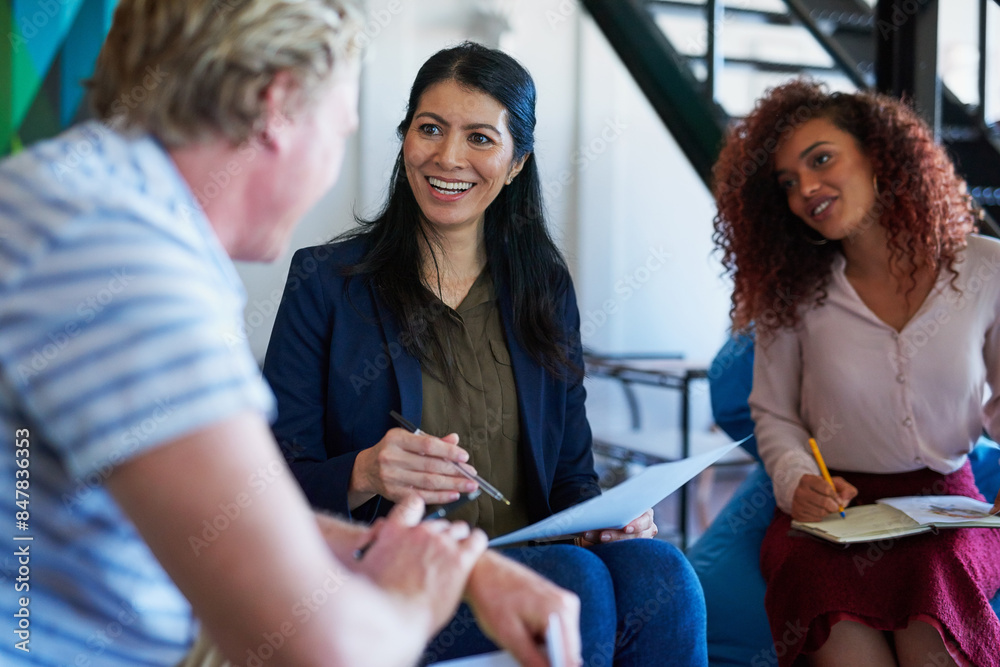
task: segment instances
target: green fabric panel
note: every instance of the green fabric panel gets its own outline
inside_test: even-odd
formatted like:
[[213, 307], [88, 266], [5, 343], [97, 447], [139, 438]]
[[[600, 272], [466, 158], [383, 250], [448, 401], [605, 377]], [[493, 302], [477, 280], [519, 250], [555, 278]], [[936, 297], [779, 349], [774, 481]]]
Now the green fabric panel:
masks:
[[27, 143], [53, 135], [73, 122], [85, 94], [80, 82], [90, 76], [100, 47], [109, 28], [117, 0], [0, 0], [0, 36], [6, 37], [0, 45], [0, 156]]

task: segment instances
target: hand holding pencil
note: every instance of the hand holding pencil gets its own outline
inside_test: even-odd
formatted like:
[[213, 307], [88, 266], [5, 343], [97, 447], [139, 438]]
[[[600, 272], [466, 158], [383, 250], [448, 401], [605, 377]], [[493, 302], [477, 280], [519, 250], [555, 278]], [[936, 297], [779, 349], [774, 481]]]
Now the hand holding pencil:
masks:
[[844, 508], [857, 494], [857, 489], [841, 477], [832, 477], [827, 469], [815, 440], [810, 437], [810, 448], [820, 470], [820, 475], [803, 475], [793, 496], [792, 518], [799, 521], [819, 521], [834, 512], [840, 512], [843, 517]]
[[[816, 442], [814, 438], [809, 438], [809, 442], [813, 455], [817, 462], [822, 476], [832, 490], [837, 494], [837, 489], [827, 467]], [[841, 518], [846, 517], [843, 505], [838, 498], [838, 507]]]

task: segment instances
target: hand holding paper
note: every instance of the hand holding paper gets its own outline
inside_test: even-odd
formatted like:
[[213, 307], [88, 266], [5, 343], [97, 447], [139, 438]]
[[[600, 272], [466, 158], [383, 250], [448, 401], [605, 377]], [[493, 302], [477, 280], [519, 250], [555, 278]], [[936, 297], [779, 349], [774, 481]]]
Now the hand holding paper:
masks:
[[527, 527], [490, 540], [490, 546], [494, 547], [530, 540], [548, 540], [559, 537], [606, 529], [622, 529], [658, 502], [678, 489], [703, 470], [740, 444], [736, 442], [690, 458], [651, 466], [629, 479], [599, 496], [569, 508]]
[[[548, 661], [548, 667], [573, 667], [575, 663], [571, 663], [567, 660], [563, 643], [563, 631], [559, 617], [554, 614], [550, 616], [545, 642]], [[508, 651], [499, 651], [491, 653], [437, 663], [438, 667], [517, 667], [521, 664]]]
[[[581, 664], [581, 640], [579, 626], [580, 601], [576, 595], [557, 586], [530, 569], [493, 551], [487, 551], [474, 569], [467, 583], [465, 599], [474, 612], [478, 625], [485, 635], [515, 656], [520, 664], [535, 667], [546, 667], [546, 640], [554, 641], [552, 633], [559, 632], [564, 656], [569, 667]], [[560, 629], [552, 630], [553, 616], [560, 620]]]
[[607, 529], [595, 531], [587, 531], [582, 535], [583, 546], [587, 546], [600, 543], [608, 543], [619, 540], [655, 537], [658, 533], [658, 529], [655, 523], [652, 507], [630, 522], [622, 529]]

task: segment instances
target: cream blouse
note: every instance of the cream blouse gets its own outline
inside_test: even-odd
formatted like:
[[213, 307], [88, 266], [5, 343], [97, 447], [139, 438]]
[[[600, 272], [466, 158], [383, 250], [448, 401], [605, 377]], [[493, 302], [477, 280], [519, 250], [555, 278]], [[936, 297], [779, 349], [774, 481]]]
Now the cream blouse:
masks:
[[[829, 469], [876, 473], [896, 473], [928, 468], [947, 474], [961, 468], [985, 425], [992, 438], [1000, 434], [1000, 325], [1000, 241], [972, 235], [956, 263], [958, 292], [951, 287], [951, 273], [944, 269], [925, 302], [900, 333], [882, 321], [861, 300], [844, 275], [845, 260], [841, 255], [835, 259], [825, 305], [805, 309], [799, 327], [782, 329], [757, 341], [750, 406], [761, 456], [772, 479], [778, 506], [790, 514], [792, 497], [803, 474], [819, 474], [807, 440], [815, 436]], [[992, 396], [984, 404], [986, 385]]]

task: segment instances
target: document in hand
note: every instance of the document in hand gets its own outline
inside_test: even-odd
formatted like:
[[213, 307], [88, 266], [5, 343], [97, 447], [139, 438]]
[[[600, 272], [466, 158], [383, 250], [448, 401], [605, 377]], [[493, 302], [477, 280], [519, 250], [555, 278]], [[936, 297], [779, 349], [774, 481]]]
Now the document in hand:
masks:
[[990, 516], [991, 504], [962, 496], [911, 496], [880, 499], [874, 504], [851, 507], [846, 510], [846, 518], [841, 518], [836, 512], [818, 522], [804, 522], [792, 521], [793, 528], [835, 543], [846, 544], [875, 541], [922, 533], [943, 528], [976, 527], [1000, 528], [1000, 516]]
[[[506, 651], [497, 651], [492, 653], [484, 654], [437, 663], [435, 667], [518, 667], [518, 662], [511, 654]], [[550, 614], [549, 623], [546, 634], [546, 650], [549, 667], [565, 667], [567, 662], [562, 643], [562, 631], [555, 614]]]
[[498, 651], [490, 653], [478, 655], [435, 663], [436, 667], [518, 667], [519, 663], [511, 654], [505, 651]]
[[531, 540], [548, 540], [580, 533], [585, 531], [609, 528], [621, 528], [676, 490], [738, 445], [739, 441], [687, 459], [654, 465], [596, 497], [562, 511], [532, 525], [493, 539], [488, 543], [493, 547]]

